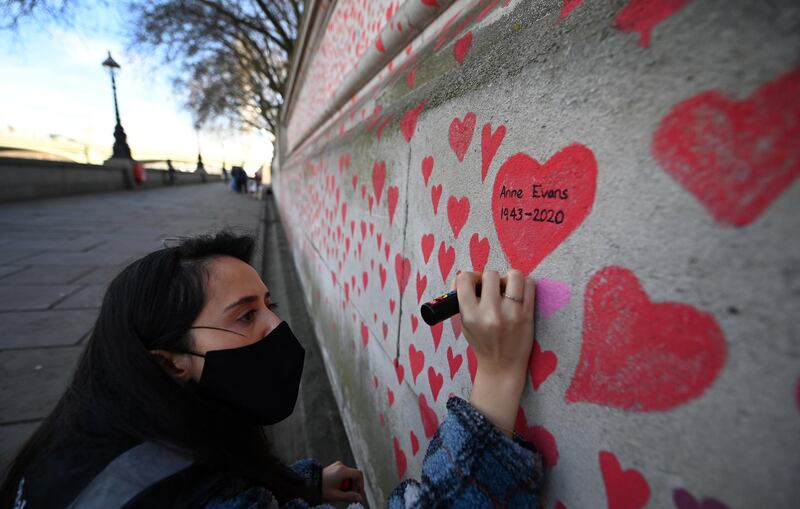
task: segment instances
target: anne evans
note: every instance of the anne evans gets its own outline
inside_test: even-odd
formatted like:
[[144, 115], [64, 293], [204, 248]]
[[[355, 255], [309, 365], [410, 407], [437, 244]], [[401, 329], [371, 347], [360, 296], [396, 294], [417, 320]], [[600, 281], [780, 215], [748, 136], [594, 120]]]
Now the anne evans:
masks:
[[[562, 189], [558, 188], [550, 189], [546, 189], [540, 184], [533, 184], [531, 187], [531, 198], [553, 198], [563, 200], [568, 199], [568, 189]], [[523, 189], [508, 188], [504, 185], [502, 185], [500, 195], [501, 198], [514, 198], [523, 199]]]

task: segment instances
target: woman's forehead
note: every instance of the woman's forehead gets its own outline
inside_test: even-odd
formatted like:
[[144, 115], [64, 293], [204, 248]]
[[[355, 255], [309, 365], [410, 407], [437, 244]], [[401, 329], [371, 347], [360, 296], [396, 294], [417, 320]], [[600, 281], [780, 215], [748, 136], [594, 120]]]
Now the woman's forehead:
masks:
[[208, 281], [207, 296], [209, 302], [213, 301], [225, 303], [229, 300], [233, 301], [248, 295], [263, 295], [268, 289], [254, 268], [245, 262], [229, 256], [222, 256], [211, 260], [207, 266], [209, 277]]

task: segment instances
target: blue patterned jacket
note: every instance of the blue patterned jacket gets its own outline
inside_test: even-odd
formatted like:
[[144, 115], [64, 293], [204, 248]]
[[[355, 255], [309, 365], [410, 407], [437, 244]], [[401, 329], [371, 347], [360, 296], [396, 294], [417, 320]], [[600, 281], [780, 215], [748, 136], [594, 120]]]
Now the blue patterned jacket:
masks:
[[[423, 461], [421, 481], [406, 479], [392, 491], [388, 501], [389, 509], [452, 507], [480, 508], [484, 507], [527, 508], [538, 508], [543, 472], [542, 458], [533, 445], [515, 434], [513, 440], [502, 433], [484, 416], [462, 398], [453, 395], [447, 402], [448, 413], [429, 445]], [[249, 488], [230, 499], [212, 499], [206, 509], [312, 509], [306, 502], [297, 498], [280, 507], [267, 489]], [[308, 459], [296, 463], [291, 467], [305, 477], [312, 486], [320, 486], [322, 466], [316, 461]], [[312, 506], [316, 509], [335, 509], [330, 504]], [[362, 504], [351, 504], [347, 509], [362, 509]]]

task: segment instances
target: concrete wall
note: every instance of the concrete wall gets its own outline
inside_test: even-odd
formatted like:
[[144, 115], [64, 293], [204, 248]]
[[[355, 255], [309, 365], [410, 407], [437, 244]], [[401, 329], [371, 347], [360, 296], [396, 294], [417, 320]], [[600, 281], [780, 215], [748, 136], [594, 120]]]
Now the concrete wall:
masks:
[[[69, 162], [36, 160], [12, 158], [0, 158], [0, 203], [11, 201], [87, 193], [116, 191], [137, 188], [152, 188], [168, 185], [167, 171], [146, 169], [147, 177], [144, 183], [134, 184], [130, 168], [124, 167], [93, 165]], [[206, 175], [204, 180], [202, 175], [192, 173], [176, 172], [176, 184], [184, 184], [220, 181], [220, 175]]]
[[[484, 0], [448, 2], [368, 2], [382, 17], [365, 16], [365, 1], [314, 2], [285, 110], [273, 185], [353, 452], [368, 480], [371, 505], [380, 508], [399, 479], [418, 476], [425, 449], [451, 393], [468, 397], [474, 365], [457, 319], [431, 329], [420, 320], [419, 305], [446, 289], [456, 271], [518, 268], [537, 280], [536, 344], [517, 429], [540, 447], [548, 467], [543, 508], [795, 507], [800, 497], [800, 347], [797, 314], [800, 286], [800, 7], [795, 1], [689, 0]], [[333, 38], [357, 62], [384, 60], [375, 73], [365, 65], [323, 66], [325, 43]], [[344, 101], [318, 80], [365, 83]], [[409, 43], [405, 39], [406, 19], [428, 8]], [[309, 121], [308, 103], [326, 111]], [[361, 51], [355, 45], [363, 33], [371, 44]]]

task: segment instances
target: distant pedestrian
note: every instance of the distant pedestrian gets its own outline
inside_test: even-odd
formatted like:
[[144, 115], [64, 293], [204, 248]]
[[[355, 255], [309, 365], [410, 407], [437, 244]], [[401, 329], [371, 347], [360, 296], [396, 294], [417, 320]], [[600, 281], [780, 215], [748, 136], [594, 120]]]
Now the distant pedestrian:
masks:
[[233, 188], [237, 193], [241, 193], [246, 191], [247, 175], [244, 170], [241, 166], [233, 166], [231, 170], [231, 176], [234, 182]]
[[228, 172], [225, 167], [224, 162], [222, 168], [222, 174], [223, 180], [226, 184], [227, 183], [229, 179]]
[[174, 185], [175, 179], [175, 170], [172, 164], [171, 160], [167, 160], [168, 171], [168, 181], [169, 185]]

